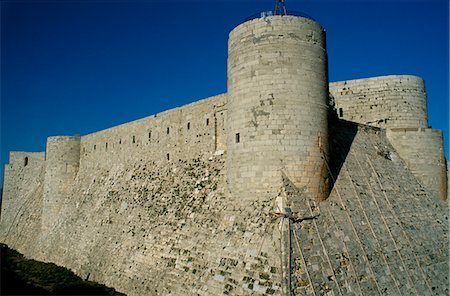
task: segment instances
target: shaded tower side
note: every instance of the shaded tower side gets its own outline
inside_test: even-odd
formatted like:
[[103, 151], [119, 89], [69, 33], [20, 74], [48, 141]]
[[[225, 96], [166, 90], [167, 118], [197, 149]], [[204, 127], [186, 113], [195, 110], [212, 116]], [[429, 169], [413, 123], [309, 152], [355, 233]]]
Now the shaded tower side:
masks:
[[407, 129], [388, 129], [386, 134], [393, 146], [405, 162], [408, 167], [412, 172], [421, 182], [427, 188], [442, 199], [446, 199], [448, 195], [447, 190], [447, 173], [442, 131], [428, 128], [411, 128]]
[[60, 218], [60, 211], [66, 202], [70, 197], [70, 193], [79, 168], [80, 152], [80, 136], [56, 136], [47, 138], [46, 157], [46, 166], [44, 178], [44, 185], [42, 219], [42, 231], [44, 236], [50, 233], [57, 224]]
[[328, 92], [327, 59], [324, 29], [317, 23], [304, 17], [288, 16], [272, 16], [248, 21], [235, 28], [229, 35], [228, 62], [228, 108], [227, 129], [228, 135], [227, 148], [227, 180], [230, 191], [243, 198], [251, 198], [256, 194], [277, 194], [281, 184], [281, 177], [283, 173], [293, 181], [296, 186], [303, 187], [315, 198], [324, 199], [328, 193], [328, 174], [324, 158], [328, 154], [327, 104]]
[[424, 80], [418, 76], [408, 75], [391, 75], [385, 76], [336, 82], [330, 84], [330, 93], [334, 97], [339, 118], [387, 129], [388, 138], [408, 167], [419, 181], [432, 192], [443, 199], [447, 199], [447, 179], [446, 164], [444, 154], [442, 132], [428, 127], [427, 99]]

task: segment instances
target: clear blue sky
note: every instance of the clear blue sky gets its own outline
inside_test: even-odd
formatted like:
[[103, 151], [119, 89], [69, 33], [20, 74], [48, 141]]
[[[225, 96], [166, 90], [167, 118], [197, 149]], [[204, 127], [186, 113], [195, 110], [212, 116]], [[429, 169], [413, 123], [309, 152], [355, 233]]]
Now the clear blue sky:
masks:
[[[231, 30], [248, 16], [260, 11], [274, 9], [274, 0], [144, 1], [1, 1], [1, 165], [7, 164], [9, 151], [45, 151], [46, 136], [86, 134], [140, 118], [226, 91], [227, 36]], [[429, 125], [444, 131], [446, 139], [446, 154], [448, 159], [449, 39], [449, 8], [447, 0], [396, 0], [382, 1], [353, 0], [285, 0], [288, 9], [306, 12], [327, 29], [330, 81], [334, 81], [392, 74], [408, 74], [419, 75], [425, 79], [428, 96]], [[3, 183], [3, 170], [0, 177]]]

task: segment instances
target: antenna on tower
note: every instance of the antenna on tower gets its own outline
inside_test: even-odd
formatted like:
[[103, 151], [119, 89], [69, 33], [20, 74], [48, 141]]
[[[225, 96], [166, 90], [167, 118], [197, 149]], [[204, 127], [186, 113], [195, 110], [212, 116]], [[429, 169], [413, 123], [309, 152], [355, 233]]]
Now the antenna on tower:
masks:
[[276, 3], [274, 11], [274, 15], [287, 15], [287, 11], [285, 5], [285, 1], [283, 0], [275, 0]]

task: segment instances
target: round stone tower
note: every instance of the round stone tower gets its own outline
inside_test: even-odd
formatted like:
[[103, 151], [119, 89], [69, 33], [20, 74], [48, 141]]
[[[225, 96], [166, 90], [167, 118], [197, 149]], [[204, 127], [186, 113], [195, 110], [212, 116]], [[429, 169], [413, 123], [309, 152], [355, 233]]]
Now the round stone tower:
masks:
[[327, 56], [324, 29], [316, 22], [306, 17], [286, 15], [257, 18], [238, 25], [229, 35], [228, 54], [228, 113], [227, 124], [228, 140], [227, 179], [230, 192], [243, 198], [251, 198], [263, 194], [276, 195], [282, 186], [282, 176], [285, 176], [298, 187], [304, 188], [309, 196], [320, 199], [326, 198], [329, 189], [328, 170], [325, 162], [328, 152], [327, 104], [328, 94]]
[[80, 152], [80, 136], [56, 136], [47, 138], [44, 183], [42, 221], [42, 232], [44, 236], [51, 234], [52, 229], [58, 224], [61, 217], [60, 211], [71, 197], [70, 193], [79, 168]]

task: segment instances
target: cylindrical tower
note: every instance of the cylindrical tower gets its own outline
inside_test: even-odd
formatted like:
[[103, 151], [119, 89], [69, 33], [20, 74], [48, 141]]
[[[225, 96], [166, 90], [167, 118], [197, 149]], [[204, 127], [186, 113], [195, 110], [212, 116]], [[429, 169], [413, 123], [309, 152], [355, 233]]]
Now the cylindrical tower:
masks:
[[241, 24], [229, 34], [228, 69], [228, 117], [227, 123], [228, 141], [227, 178], [230, 192], [244, 198], [251, 198], [257, 195], [266, 194], [276, 195], [281, 185], [282, 174], [286, 175], [297, 187], [304, 187], [311, 197], [325, 199], [328, 193], [328, 172], [325, 162], [328, 151], [327, 107], [328, 89], [327, 58], [324, 29], [316, 22], [306, 17], [290, 16], [272, 16], [250, 20]]
[[56, 136], [47, 138], [44, 184], [42, 220], [42, 230], [44, 235], [50, 234], [53, 227], [57, 226], [60, 216], [60, 211], [64, 206], [70, 197], [70, 192], [79, 168], [80, 152], [80, 136]]

